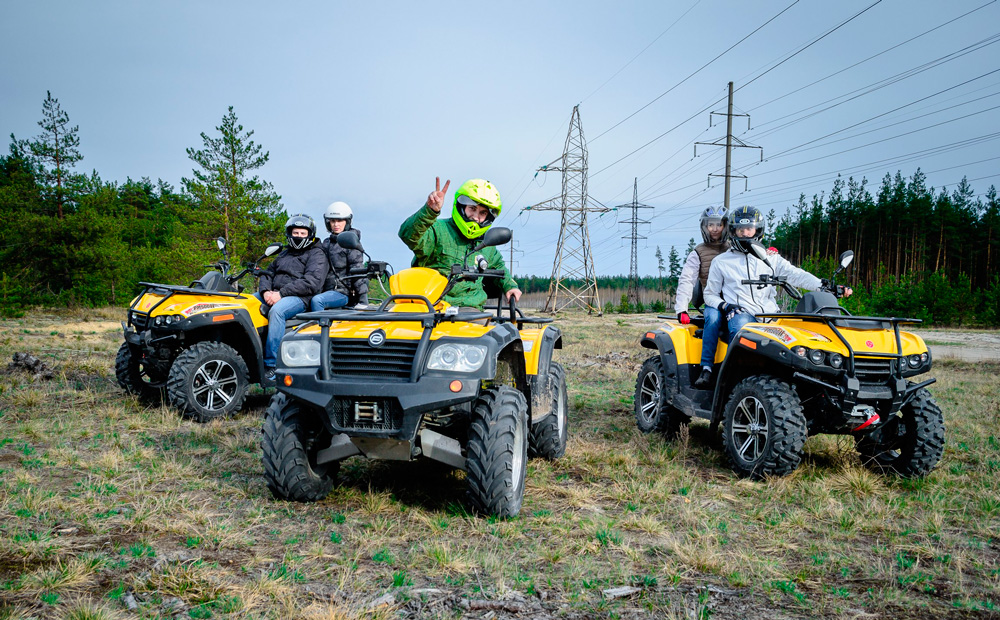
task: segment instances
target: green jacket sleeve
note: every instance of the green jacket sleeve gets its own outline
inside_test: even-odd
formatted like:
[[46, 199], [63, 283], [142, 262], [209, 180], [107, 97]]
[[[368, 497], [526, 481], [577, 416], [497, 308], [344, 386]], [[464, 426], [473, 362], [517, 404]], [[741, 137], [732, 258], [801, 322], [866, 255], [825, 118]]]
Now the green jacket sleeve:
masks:
[[404, 221], [400, 227], [398, 234], [400, 239], [414, 252], [415, 260], [421, 264], [431, 256], [438, 244], [432, 227], [439, 215], [425, 204], [419, 210]]
[[505, 273], [501, 286], [505, 292], [515, 288], [519, 288], [517, 283], [513, 278], [506, 266], [501, 254], [497, 249], [491, 247], [487, 253], [487, 260], [490, 269], [503, 269]]

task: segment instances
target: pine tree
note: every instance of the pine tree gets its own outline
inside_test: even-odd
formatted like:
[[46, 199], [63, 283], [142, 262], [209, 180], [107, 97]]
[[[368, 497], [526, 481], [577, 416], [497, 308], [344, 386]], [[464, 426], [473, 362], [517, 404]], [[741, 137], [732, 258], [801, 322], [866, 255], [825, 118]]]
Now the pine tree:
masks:
[[55, 200], [57, 216], [61, 220], [64, 216], [63, 206], [67, 198], [67, 184], [72, 179], [68, 170], [83, 158], [78, 149], [80, 143], [78, 135], [78, 126], [69, 127], [69, 115], [62, 110], [58, 100], [52, 97], [49, 90], [43, 105], [43, 120], [37, 122], [44, 132], [26, 144], [38, 166], [41, 181], [48, 190], [47, 194]]
[[665, 269], [665, 265], [663, 255], [661, 250], [659, 246], [657, 246], [655, 256], [657, 260], [657, 266], [659, 274], [660, 282], [660, 288], [663, 289], [663, 276]]
[[671, 246], [671, 249], [668, 255], [669, 267], [669, 279], [674, 283], [675, 287], [682, 269], [682, 266], [680, 258], [675, 246]]
[[187, 156], [201, 167], [193, 170], [194, 179], [182, 178], [186, 190], [202, 208], [215, 210], [220, 217], [221, 233], [230, 243], [232, 256], [247, 258], [258, 253], [270, 242], [274, 241], [280, 231], [284, 212], [279, 195], [274, 192], [272, 184], [255, 175], [250, 178], [249, 173], [264, 166], [269, 161], [269, 153], [251, 139], [253, 131], [245, 131], [233, 110], [233, 106], [229, 106], [220, 126], [216, 127], [221, 137], [213, 138], [202, 132], [203, 149], [186, 148]]

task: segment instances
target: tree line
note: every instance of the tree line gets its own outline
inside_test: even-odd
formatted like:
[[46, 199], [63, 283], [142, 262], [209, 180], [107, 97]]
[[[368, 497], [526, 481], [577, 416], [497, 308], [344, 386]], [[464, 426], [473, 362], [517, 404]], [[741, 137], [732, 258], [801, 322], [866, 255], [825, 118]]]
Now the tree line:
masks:
[[212, 135], [201, 133], [201, 148], [188, 148], [185, 155], [194, 163], [191, 178], [183, 178], [179, 189], [162, 180], [105, 181], [95, 169], [88, 174], [75, 170], [84, 157], [79, 138], [79, 128], [70, 124], [69, 115], [51, 94], [46, 93], [37, 137], [22, 139], [11, 133], [8, 153], [0, 158], [0, 313], [16, 316], [32, 305], [73, 305], [96, 306], [127, 303], [137, 292], [139, 281], [187, 282], [219, 257], [214, 238], [227, 238], [231, 260], [239, 262], [257, 256], [269, 242], [280, 239], [287, 215], [273, 186], [254, 173], [268, 162], [269, 155], [240, 123], [231, 106]]

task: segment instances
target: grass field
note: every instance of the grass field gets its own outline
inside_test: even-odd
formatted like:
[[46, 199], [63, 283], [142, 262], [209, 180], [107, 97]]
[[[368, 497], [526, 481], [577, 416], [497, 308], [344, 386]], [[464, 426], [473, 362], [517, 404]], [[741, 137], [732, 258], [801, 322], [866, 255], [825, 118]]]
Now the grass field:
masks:
[[339, 487], [318, 504], [293, 504], [272, 499], [263, 481], [259, 442], [265, 395], [257, 393], [239, 416], [205, 425], [184, 421], [168, 408], [147, 408], [115, 387], [112, 358], [121, 341], [120, 310], [42, 312], [0, 323], [0, 356], [29, 351], [55, 370], [51, 380], [16, 372], [0, 373], [0, 618], [31, 618], [426, 618], [919, 618], [996, 616], [1000, 604], [1000, 365], [947, 362], [935, 366], [932, 392], [945, 413], [948, 446], [939, 467], [925, 480], [882, 478], [861, 468], [848, 439], [822, 436], [809, 439], [804, 463], [792, 476], [760, 482], [740, 481], [729, 471], [702, 421], [673, 443], [637, 432], [632, 415], [632, 395], [637, 367], [647, 355], [636, 339], [654, 317], [594, 318], [574, 314], [560, 320], [566, 347], [556, 356], [566, 366], [570, 396], [570, 439], [565, 457], [555, 462], [531, 461], [522, 516], [505, 522], [470, 515], [463, 505], [464, 475], [427, 463], [345, 462]]

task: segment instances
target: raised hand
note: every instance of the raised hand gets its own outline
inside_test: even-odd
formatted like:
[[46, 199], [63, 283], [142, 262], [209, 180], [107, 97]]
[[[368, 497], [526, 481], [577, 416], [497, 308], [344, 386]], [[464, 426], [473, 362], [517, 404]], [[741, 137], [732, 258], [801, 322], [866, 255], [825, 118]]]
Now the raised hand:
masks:
[[442, 189], [440, 182], [440, 177], [436, 177], [436, 190], [430, 193], [427, 199], [427, 206], [436, 212], [440, 212], [443, 205], [446, 194], [450, 185], [450, 180], [446, 180], [446, 182]]

